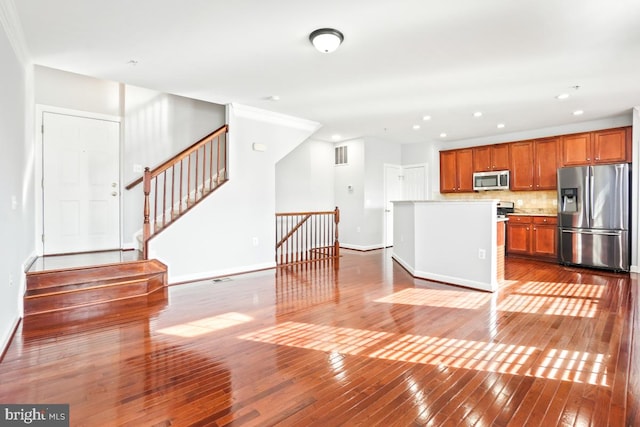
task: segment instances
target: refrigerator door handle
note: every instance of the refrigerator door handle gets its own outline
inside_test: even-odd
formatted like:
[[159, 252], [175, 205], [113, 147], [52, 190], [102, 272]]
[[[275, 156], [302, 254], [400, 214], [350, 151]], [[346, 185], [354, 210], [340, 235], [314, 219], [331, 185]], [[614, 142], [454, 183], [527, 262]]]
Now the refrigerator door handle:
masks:
[[561, 229], [561, 233], [582, 234], [602, 235], [613, 236], [617, 236], [621, 235], [621, 231], [605, 231], [585, 229], [578, 230], [574, 229]]
[[593, 226], [594, 216], [595, 205], [594, 204], [594, 176], [592, 170], [590, 170], [589, 178], [590, 180], [589, 186], [589, 190], [590, 214], [589, 212], [590, 218], [590, 226]]

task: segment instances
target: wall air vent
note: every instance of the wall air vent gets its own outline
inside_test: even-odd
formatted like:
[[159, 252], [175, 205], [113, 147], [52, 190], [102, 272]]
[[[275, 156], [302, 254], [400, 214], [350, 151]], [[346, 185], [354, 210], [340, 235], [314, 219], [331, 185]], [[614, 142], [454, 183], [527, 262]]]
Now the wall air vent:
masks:
[[347, 150], [348, 146], [344, 145], [346, 146], [336, 146], [335, 149], [335, 160], [334, 164], [337, 165], [344, 165], [348, 164], [348, 159]]

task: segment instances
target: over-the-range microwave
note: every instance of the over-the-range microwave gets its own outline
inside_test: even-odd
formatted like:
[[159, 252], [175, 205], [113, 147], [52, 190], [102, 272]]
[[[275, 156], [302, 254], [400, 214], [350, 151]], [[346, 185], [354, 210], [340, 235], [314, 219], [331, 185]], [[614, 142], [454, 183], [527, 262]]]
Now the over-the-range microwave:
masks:
[[473, 174], [473, 191], [498, 190], [509, 190], [509, 170], [503, 170], [501, 171], [477, 172]]

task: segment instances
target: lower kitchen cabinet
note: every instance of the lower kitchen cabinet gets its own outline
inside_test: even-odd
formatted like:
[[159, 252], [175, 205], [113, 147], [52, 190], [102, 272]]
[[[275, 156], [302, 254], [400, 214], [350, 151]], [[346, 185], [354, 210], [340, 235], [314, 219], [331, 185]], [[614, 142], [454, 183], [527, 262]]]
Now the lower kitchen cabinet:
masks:
[[506, 249], [507, 255], [519, 255], [551, 260], [557, 258], [557, 217], [541, 216], [511, 215], [507, 224], [507, 245]]

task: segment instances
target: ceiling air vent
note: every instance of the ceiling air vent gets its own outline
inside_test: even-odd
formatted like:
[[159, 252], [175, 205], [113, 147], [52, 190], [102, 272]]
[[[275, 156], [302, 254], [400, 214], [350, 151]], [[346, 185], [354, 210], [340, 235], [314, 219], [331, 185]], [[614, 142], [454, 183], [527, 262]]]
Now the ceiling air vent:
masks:
[[348, 146], [344, 145], [346, 146], [339, 146], [335, 147], [335, 165], [344, 165], [348, 164], [348, 160], [347, 151]]

